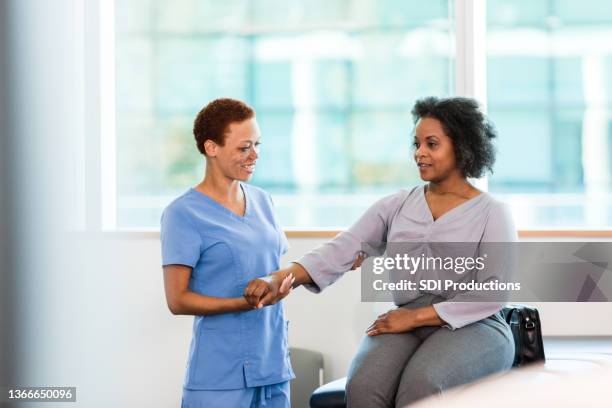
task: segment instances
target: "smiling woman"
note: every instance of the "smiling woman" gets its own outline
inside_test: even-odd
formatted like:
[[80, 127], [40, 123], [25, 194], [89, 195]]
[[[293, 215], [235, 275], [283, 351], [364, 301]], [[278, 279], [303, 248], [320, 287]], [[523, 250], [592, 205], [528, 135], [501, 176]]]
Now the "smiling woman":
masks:
[[[198, 150], [205, 156], [206, 172], [203, 180], [176, 199], [163, 211], [161, 228], [162, 258], [167, 305], [173, 314], [194, 315], [193, 335], [184, 387], [182, 408], [199, 407], [254, 406], [254, 401], [277, 407], [289, 407], [289, 380], [294, 377], [289, 358], [287, 344], [287, 327], [281, 303], [276, 301], [266, 308], [251, 307], [241, 295], [248, 281], [265, 275], [279, 268], [280, 256], [288, 249], [287, 241], [276, 219], [269, 194], [246, 183], [254, 172], [260, 140], [260, 133], [254, 110], [241, 101], [230, 99], [216, 99], [199, 112], [194, 123], [194, 134]], [[285, 296], [292, 281], [290, 276], [283, 282], [277, 301]]]
[[[196, 188], [206, 194], [215, 195], [216, 190], [212, 184], [215, 180], [224, 179], [247, 181], [253, 173], [258, 156], [260, 141], [260, 131], [253, 109], [242, 102], [227, 98], [214, 100], [198, 114], [194, 123], [194, 134], [198, 149], [206, 158], [206, 172], [208, 176]], [[229, 205], [227, 197], [216, 197], [218, 201]], [[237, 204], [244, 204], [244, 200], [238, 198]]]

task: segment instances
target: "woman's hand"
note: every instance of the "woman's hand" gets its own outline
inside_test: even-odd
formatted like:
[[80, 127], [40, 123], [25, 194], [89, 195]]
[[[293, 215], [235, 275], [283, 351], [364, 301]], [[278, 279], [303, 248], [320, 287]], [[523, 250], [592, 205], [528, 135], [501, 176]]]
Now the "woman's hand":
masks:
[[400, 308], [389, 311], [381, 315], [370, 325], [366, 331], [368, 336], [375, 336], [388, 333], [398, 333], [407, 332], [417, 327], [417, 315], [416, 310]]
[[245, 289], [244, 293], [244, 297], [249, 304], [254, 308], [261, 308], [264, 306], [274, 304], [286, 297], [292, 291], [292, 286], [295, 281], [294, 275], [290, 273], [286, 275], [278, 273], [274, 273], [265, 277], [251, 280]]
[[367, 335], [372, 336], [388, 333], [398, 333], [407, 332], [416, 328], [424, 326], [441, 326], [447, 324], [437, 313], [433, 305], [411, 309], [397, 308], [379, 316], [374, 322], [366, 331]]

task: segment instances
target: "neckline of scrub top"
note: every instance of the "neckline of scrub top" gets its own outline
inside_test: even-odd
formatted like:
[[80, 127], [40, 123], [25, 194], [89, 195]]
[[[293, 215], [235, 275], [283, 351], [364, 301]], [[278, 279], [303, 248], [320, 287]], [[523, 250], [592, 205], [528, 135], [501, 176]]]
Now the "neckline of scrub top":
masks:
[[472, 204], [480, 200], [487, 193], [481, 191], [478, 195], [467, 200], [445, 212], [442, 215], [435, 219], [427, 201], [425, 195], [425, 185], [421, 185], [421, 191], [419, 195], [426, 209], [429, 216], [429, 221], [434, 224], [439, 224], [439, 221], [443, 219], [450, 213], [456, 212], [460, 209], [467, 207], [467, 204]]
[[245, 189], [242, 183], [240, 183], [240, 187], [242, 191], [245, 198], [245, 208], [244, 215], [239, 215], [230, 210], [226, 207], [213, 199], [204, 193], [201, 192], [190, 186], [190, 191], [196, 194], [201, 197], [210, 204], [224, 212], [231, 217], [235, 219], [240, 221], [244, 221], [250, 213], [249, 195], [247, 194]]

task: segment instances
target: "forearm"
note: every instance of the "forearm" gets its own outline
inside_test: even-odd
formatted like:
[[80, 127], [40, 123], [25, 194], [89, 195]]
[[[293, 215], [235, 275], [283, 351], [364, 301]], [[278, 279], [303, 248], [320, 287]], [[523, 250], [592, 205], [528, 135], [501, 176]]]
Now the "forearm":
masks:
[[235, 312], [246, 311], [253, 309], [243, 297], [231, 298], [222, 298], [206, 296], [187, 290], [177, 295], [174, 301], [168, 305], [172, 313], [176, 315], [210, 315]]
[[295, 288], [301, 285], [313, 283], [313, 281], [311, 277], [303, 266], [298, 263], [293, 262], [288, 266], [278, 271], [273, 273], [272, 275], [279, 275], [281, 280], [290, 274], [294, 276], [295, 280], [292, 286]]

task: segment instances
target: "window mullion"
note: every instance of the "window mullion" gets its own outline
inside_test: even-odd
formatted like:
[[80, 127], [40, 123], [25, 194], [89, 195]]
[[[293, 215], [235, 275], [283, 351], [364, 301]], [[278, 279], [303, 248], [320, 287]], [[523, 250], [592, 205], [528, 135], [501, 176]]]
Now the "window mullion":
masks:
[[[487, 112], [486, 75], [486, 0], [455, 0], [455, 47], [456, 51], [455, 62], [455, 95], [473, 98], [480, 103], [484, 111]], [[484, 191], [488, 191], [488, 180], [486, 176], [473, 181], [478, 188]]]

